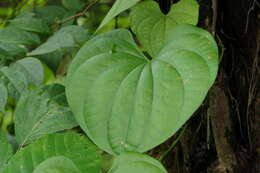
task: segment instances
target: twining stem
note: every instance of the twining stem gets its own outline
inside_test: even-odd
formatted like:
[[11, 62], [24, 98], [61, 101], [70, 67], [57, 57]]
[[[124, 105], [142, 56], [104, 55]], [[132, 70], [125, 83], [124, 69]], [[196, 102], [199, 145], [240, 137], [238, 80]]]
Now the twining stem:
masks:
[[178, 139], [174, 140], [170, 147], [163, 153], [161, 155], [159, 159], [159, 161], [162, 161], [165, 157], [166, 156], [167, 156], [169, 152], [173, 150], [173, 148], [177, 145], [184, 133], [186, 129], [187, 125], [188, 124], [186, 124], [181, 131], [181, 132], [177, 138]]

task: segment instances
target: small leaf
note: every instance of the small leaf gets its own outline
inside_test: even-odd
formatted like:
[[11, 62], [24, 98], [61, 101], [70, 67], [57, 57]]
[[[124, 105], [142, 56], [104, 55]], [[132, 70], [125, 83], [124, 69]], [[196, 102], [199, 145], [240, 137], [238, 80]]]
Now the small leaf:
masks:
[[0, 169], [5, 165], [8, 160], [12, 155], [13, 153], [11, 145], [8, 142], [7, 137], [4, 133], [0, 131]]
[[18, 28], [13, 27], [9, 26], [11, 27], [5, 27], [7, 28], [0, 29], [0, 41], [6, 43], [11, 43], [19, 45], [36, 45], [41, 43], [40, 39], [36, 34], [25, 31]]
[[163, 166], [160, 162], [151, 157], [147, 155], [138, 153], [129, 152], [127, 153], [122, 153], [121, 155], [117, 156], [111, 168], [108, 173], [153, 173], [167, 173], [166, 169]]
[[5, 105], [7, 104], [8, 96], [8, 91], [4, 84], [0, 82], [0, 113], [5, 111]]
[[68, 13], [66, 9], [61, 6], [54, 6], [48, 5], [50, 6], [41, 7], [43, 8], [37, 7], [35, 9], [36, 17], [39, 18], [40, 18], [45, 21], [45, 22], [49, 24], [53, 24], [57, 23], [62, 20], [67, 13]]
[[19, 16], [12, 20], [10, 20], [10, 26], [13, 26], [26, 31], [41, 33], [50, 33], [50, 29], [47, 24], [47, 23], [43, 22], [45, 21], [39, 18], [35, 18], [34, 15], [34, 13], [30, 13], [33, 15], [27, 15]]
[[11, 43], [7, 43], [0, 41], [0, 44], [1, 54], [3, 50], [7, 57], [8, 56], [17, 56], [26, 55], [24, 54], [28, 51], [25, 46], [21, 45], [19, 45]]
[[34, 58], [25, 58], [23, 59], [18, 61], [10, 66], [11, 67], [6, 67], [0, 68], [0, 80], [1, 78], [3, 84], [7, 87], [8, 91], [8, 95], [12, 97], [17, 100], [20, 96], [20, 95], [23, 91], [23, 90], [27, 88], [29, 84], [32, 84], [38, 86], [42, 84], [44, 76], [43, 75], [43, 69], [42, 65], [40, 61]]
[[169, 13], [166, 15], [162, 13], [158, 4], [154, 1], [146, 1], [137, 5], [131, 12], [130, 17], [131, 15], [131, 27], [139, 39], [141, 43], [145, 48], [151, 56], [157, 56], [160, 50], [164, 44], [166, 38], [168, 38], [168, 34], [179, 24], [191, 24], [196, 25], [198, 20], [198, 16], [199, 6], [195, 0], [181, 0], [181, 1], [173, 5]]
[[101, 29], [102, 27], [108, 23], [115, 17], [122, 12], [130, 8], [140, 1], [141, 0], [116, 0], [116, 1], [108, 13], [105, 17], [100, 25], [97, 30]]
[[69, 10], [75, 11], [79, 11], [80, 10], [86, 5], [86, 1], [84, 0], [72, 0], [74, 1], [68, 0], [62, 0], [62, 2], [63, 6]]
[[66, 26], [57, 32], [44, 43], [34, 50], [32, 52], [28, 53], [29, 56], [45, 54], [50, 53], [56, 51], [63, 51], [69, 48], [71, 48], [79, 46], [87, 40], [89, 39], [89, 35], [87, 31], [81, 27], [77, 26]]
[[71, 160], [66, 157], [62, 156], [58, 156], [56, 157], [52, 157], [48, 159], [47, 159], [37, 166], [33, 173], [68, 173], [81, 173], [81, 172]]
[[[71, 161], [78, 169], [82, 173], [100, 173], [101, 167], [101, 151], [94, 145], [84, 136], [74, 133], [66, 133], [64, 134], [51, 134], [42, 138], [28, 146], [20, 150], [10, 159], [8, 163], [4, 168], [0, 170], [0, 173], [33, 173], [35, 169], [41, 169], [36, 166], [43, 167], [45, 163], [52, 164], [49, 162], [57, 160], [60, 161], [61, 156], [67, 158], [66, 162]], [[50, 173], [55, 173], [53, 172], [47, 172]]]
[[25, 74], [28, 80], [28, 83], [33, 84], [37, 86], [38, 86], [43, 83], [44, 76], [43, 72], [44, 70], [42, 65], [40, 61], [34, 58], [29, 57], [27, 58], [26, 58], [16, 61], [16, 63], [11, 66], [11, 69], [17, 71], [18, 71]]
[[27, 144], [35, 140], [44, 135], [72, 128], [78, 125], [77, 124], [74, 119], [73, 115], [70, 110], [67, 106], [66, 99], [64, 92], [64, 87], [57, 84], [55, 84], [50, 86], [43, 90], [37, 89], [29, 89], [23, 92], [22, 96], [19, 100], [15, 113], [15, 126], [16, 138], [20, 146]]
[[28, 82], [25, 74], [18, 71], [12, 70], [13, 69], [6, 67], [2, 67], [4, 68], [0, 68], [0, 75], [1, 79], [4, 83], [8, 90], [8, 95], [14, 98], [14, 99], [18, 99], [20, 96], [20, 95], [25, 88], [27, 88], [28, 84]]

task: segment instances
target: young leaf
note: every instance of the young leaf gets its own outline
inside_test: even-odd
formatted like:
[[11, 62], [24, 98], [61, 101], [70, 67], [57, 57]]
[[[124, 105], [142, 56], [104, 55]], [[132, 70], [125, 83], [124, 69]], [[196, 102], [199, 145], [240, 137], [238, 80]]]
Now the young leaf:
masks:
[[5, 111], [5, 106], [7, 102], [8, 98], [8, 91], [4, 84], [1, 82], [0, 83], [0, 113]]
[[56, 157], [52, 157], [48, 159], [47, 159], [37, 166], [33, 173], [68, 173], [81, 173], [81, 172], [77, 167], [71, 160], [66, 157], [62, 156], [58, 156]]
[[53, 134], [46, 136], [26, 147], [20, 150], [11, 158], [6, 166], [1, 170], [0, 169], [0, 173], [33, 173], [35, 169], [39, 170], [41, 168], [37, 168], [37, 166], [42, 167], [46, 164], [51, 162], [46, 160], [50, 158], [53, 162], [57, 156], [60, 161], [61, 155], [67, 159], [66, 162], [68, 162], [68, 158], [76, 166], [81, 173], [100, 173], [101, 165], [101, 153], [99, 149], [94, 145], [84, 136], [78, 134], [72, 133], [66, 133], [64, 134]]
[[164, 44], [165, 39], [167, 38], [169, 33], [176, 25], [181, 24], [191, 24], [196, 25], [198, 21], [198, 17], [199, 7], [195, 0], [182, 0], [173, 5], [169, 13], [166, 15], [161, 12], [158, 4], [154, 1], [148, 1], [138, 4], [131, 12], [131, 27], [133, 31], [137, 34], [137, 36], [142, 44], [146, 49], [151, 56], [157, 56], [160, 50]]
[[109, 22], [115, 17], [122, 12], [130, 8], [140, 1], [141, 0], [116, 0], [115, 4], [112, 7], [108, 13], [105, 17], [100, 25], [97, 30], [101, 29], [101, 28]]
[[111, 168], [108, 173], [153, 173], [167, 173], [166, 169], [163, 166], [160, 162], [149, 156], [144, 154], [129, 152], [125, 153], [120, 154], [122, 155], [117, 156]]
[[57, 32], [44, 43], [34, 50], [27, 55], [31, 56], [45, 54], [50, 53], [56, 51], [63, 51], [66, 49], [75, 47], [79, 46], [89, 39], [90, 36], [89, 35], [87, 31], [81, 27], [77, 26], [66, 26]]
[[19, 100], [15, 113], [15, 126], [16, 138], [20, 146], [27, 144], [35, 140], [44, 135], [67, 129], [70, 129], [78, 125], [77, 124], [74, 119], [73, 115], [70, 110], [67, 106], [66, 99], [64, 92], [64, 87], [57, 84], [55, 84], [48, 87], [44, 90], [36, 89], [29, 89], [23, 92], [22, 96]]
[[[90, 41], [82, 48], [74, 59], [70, 68], [67, 81], [66, 93], [70, 104], [78, 122], [82, 128], [99, 147], [111, 154], [119, 154], [125, 151], [133, 151], [144, 152], [160, 144], [174, 134], [201, 104], [216, 76], [218, 64], [218, 51], [217, 46], [208, 32], [191, 25], [180, 25], [175, 27], [159, 54], [150, 61], [149, 61], [137, 51], [133, 39], [126, 39], [125, 35], [119, 33], [128, 32], [124, 30], [117, 30], [105, 35], [113, 35], [117, 32], [117, 38], [99, 36]], [[89, 44], [95, 42], [95, 44]]]
[[41, 43], [40, 38], [36, 34], [25, 31], [15, 27], [11, 27], [11, 26], [9, 27], [5, 27], [7, 28], [0, 29], [0, 41], [6, 43], [12, 43], [18, 45], [36, 45]]
[[8, 160], [12, 155], [13, 153], [11, 145], [9, 144], [7, 140], [7, 136], [2, 132], [0, 130], [0, 169], [5, 165]]

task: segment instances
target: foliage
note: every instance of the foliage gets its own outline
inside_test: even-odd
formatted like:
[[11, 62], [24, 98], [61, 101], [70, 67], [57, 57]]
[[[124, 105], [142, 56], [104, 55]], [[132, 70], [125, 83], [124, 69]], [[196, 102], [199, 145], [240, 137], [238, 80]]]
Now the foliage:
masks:
[[[103, 2], [76, 0], [60, 0], [59, 3], [49, 2], [43, 7], [31, 4], [26, 7], [21, 5], [15, 15], [5, 25], [0, 31], [0, 126], [2, 130], [0, 134], [0, 173], [63, 173], [98, 173], [102, 172], [117, 173], [129, 172], [156, 173], [166, 173], [167, 171], [159, 161], [144, 153], [159, 145], [177, 132], [192, 115], [201, 104], [206, 96], [216, 77], [218, 66], [218, 49], [214, 39], [208, 32], [195, 26], [198, 21], [198, 5], [195, 0], [182, 0], [172, 6], [171, 10], [167, 15], [163, 14], [155, 1], [117, 0], [99, 25], [88, 23], [92, 20], [88, 17], [96, 14], [89, 8]], [[128, 29], [115, 29], [111, 22], [117, 22], [121, 15], [121, 19], [127, 20], [121, 25]], [[7, 139], [16, 139], [11, 145]], [[15, 151], [13, 156], [12, 145]], [[115, 27], [121, 26], [116, 23]], [[83, 132], [87, 135], [78, 134]], [[133, 33], [128, 30], [132, 28]], [[126, 10], [130, 9], [130, 14]]]

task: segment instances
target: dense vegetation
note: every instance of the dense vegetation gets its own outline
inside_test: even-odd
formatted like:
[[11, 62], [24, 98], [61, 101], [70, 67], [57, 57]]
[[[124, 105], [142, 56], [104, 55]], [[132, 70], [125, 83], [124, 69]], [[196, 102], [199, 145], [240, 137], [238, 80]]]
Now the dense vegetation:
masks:
[[[11, 1], [7, 0], [0, 3], [0, 159], [0, 173], [98, 173], [102, 172], [117, 173], [138, 172], [142, 173], [191, 172], [217, 172], [221, 173], [234, 172], [258, 172], [259, 155], [259, 119], [257, 115], [258, 68], [259, 34], [249, 20], [258, 7], [254, 1], [247, 14], [245, 35], [250, 29], [256, 36], [250, 49], [249, 56], [254, 55], [251, 66], [245, 67], [246, 75], [242, 69], [241, 62], [234, 58], [226, 59], [230, 52], [227, 46], [231, 45], [231, 56], [236, 49], [231, 41], [235, 36], [227, 36], [224, 22], [217, 17], [227, 12], [218, 7], [229, 7], [229, 4], [216, 1], [208, 2], [192, 0], [167, 1], [159, 0], [115, 0], [33, 0]], [[239, 74], [239, 87], [233, 85], [237, 78], [233, 74]], [[248, 95], [238, 92], [235, 88], [248, 92]], [[232, 67], [237, 63], [238, 68]], [[232, 64], [230, 70], [228, 63]], [[243, 102], [246, 106], [241, 106]]]

